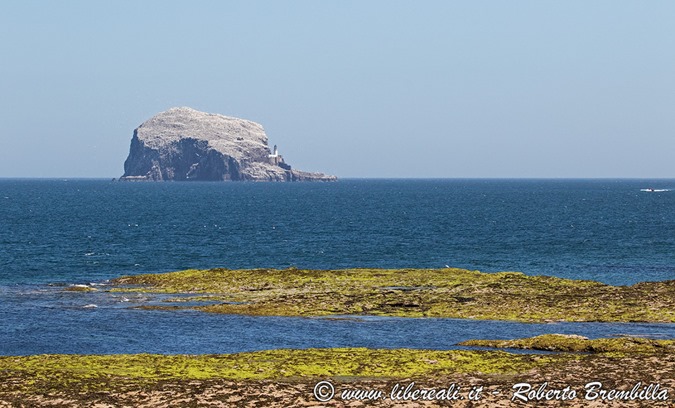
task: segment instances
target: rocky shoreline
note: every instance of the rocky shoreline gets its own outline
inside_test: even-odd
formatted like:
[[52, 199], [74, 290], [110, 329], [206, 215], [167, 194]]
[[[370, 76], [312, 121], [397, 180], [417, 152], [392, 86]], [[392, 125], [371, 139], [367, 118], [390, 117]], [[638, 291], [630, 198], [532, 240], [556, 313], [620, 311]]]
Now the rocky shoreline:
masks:
[[[435, 351], [429, 350], [320, 349], [300, 350], [277, 350], [226, 355], [191, 356], [179, 355], [125, 355], [103, 356], [53, 355], [0, 358], [0, 406], [103, 407], [134, 406], [264, 407], [293, 406], [360, 407], [364, 406], [401, 407], [451, 406], [458, 407], [557, 406], [580, 407], [614, 407], [671, 406], [675, 397], [675, 342], [640, 339], [583, 340], [568, 335], [539, 340], [551, 350], [558, 351], [560, 344], [578, 343], [584, 347], [595, 344], [605, 344], [603, 351], [586, 353], [516, 354], [500, 351], [470, 350]], [[639, 350], [625, 346], [634, 343], [653, 345]], [[519, 339], [514, 341], [527, 342], [533, 339]], [[613, 340], [608, 347], [605, 340]]]
[[[558, 406], [573, 407], [671, 407], [675, 398], [675, 340], [626, 337], [590, 339], [575, 335], [548, 334], [530, 338], [506, 340], [476, 339], [457, 344], [464, 349], [444, 350], [343, 348], [313, 349], [286, 349], [211, 355], [45, 355], [0, 357], [0, 407], [144, 407], [175, 406], [216, 407], [368, 407], [422, 407], [441, 406], [464, 407]], [[282, 270], [266, 269], [246, 270], [194, 270], [117, 278], [103, 291], [177, 294], [172, 306], [160, 306], [166, 309], [196, 308], [205, 312], [292, 316], [322, 316], [334, 314], [365, 314], [414, 317], [426, 316], [529, 321], [636, 321], [673, 322], [674, 281], [642, 283], [626, 287], [548, 277], [534, 277], [515, 272], [487, 273], [457, 269], [356, 269], [323, 271], [292, 269]], [[63, 289], [82, 297], [101, 289], [83, 285], [74, 285]], [[193, 304], [202, 300], [210, 304], [203, 306], [181, 306], [182, 301]], [[148, 304], [141, 308], [158, 308]]]

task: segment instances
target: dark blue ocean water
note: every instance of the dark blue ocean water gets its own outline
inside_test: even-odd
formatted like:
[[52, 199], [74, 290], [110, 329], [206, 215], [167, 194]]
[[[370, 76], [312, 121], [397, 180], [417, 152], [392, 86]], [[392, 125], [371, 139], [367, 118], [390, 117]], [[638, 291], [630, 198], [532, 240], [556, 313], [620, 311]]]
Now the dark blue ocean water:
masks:
[[[456, 341], [479, 337], [520, 337], [523, 333], [576, 332], [593, 337], [634, 333], [675, 338], [674, 325], [531, 325], [439, 319], [396, 319], [336, 320], [216, 316], [190, 312], [153, 312], [130, 309], [128, 303], [105, 294], [64, 293], [61, 284], [101, 282], [120, 275], [171, 271], [189, 268], [278, 268], [419, 267], [440, 268], [446, 265], [485, 271], [518, 271], [624, 285], [644, 281], [675, 279], [675, 190], [675, 180], [344, 180], [334, 183], [118, 183], [101, 180], [0, 180], [0, 354], [25, 354], [55, 352], [102, 353], [138, 352], [207, 353], [290, 347], [357, 346], [450, 348]], [[644, 187], [667, 191], [645, 193]]]

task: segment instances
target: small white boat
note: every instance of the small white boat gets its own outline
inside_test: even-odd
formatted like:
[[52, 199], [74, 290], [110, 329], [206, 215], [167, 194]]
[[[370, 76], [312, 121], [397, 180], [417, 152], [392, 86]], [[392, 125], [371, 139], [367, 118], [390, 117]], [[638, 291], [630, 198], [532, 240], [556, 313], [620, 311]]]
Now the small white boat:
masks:
[[642, 189], [639, 191], [646, 192], [666, 192], [671, 190], [669, 189], [663, 189], [645, 188], [647, 189]]

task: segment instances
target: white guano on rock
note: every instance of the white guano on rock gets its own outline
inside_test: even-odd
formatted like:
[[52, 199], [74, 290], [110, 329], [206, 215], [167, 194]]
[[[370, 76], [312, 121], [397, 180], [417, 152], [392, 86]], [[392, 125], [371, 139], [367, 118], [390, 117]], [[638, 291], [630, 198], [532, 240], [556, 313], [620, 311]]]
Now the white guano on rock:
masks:
[[149, 119], [134, 130], [129, 155], [124, 164], [124, 174], [119, 180], [126, 181], [288, 181], [335, 181], [337, 177], [318, 173], [305, 172], [292, 169], [276, 151], [273, 154], [268, 145], [268, 139], [263, 128], [260, 124], [247, 120], [202, 112], [186, 107], [172, 108]]

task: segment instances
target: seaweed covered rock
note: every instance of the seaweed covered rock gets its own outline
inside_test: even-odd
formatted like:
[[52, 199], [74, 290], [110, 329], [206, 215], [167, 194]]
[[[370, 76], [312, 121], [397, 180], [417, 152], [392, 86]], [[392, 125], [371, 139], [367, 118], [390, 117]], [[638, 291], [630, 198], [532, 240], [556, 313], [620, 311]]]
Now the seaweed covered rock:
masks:
[[675, 340], [661, 340], [631, 337], [606, 338], [592, 339], [577, 335], [555, 334], [546, 334], [528, 338], [509, 340], [469, 340], [458, 344], [465, 346], [520, 349], [565, 352], [606, 353], [671, 353], [675, 351]]
[[119, 180], [182, 181], [189, 180], [210, 181], [334, 181], [337, 177], [318, 173], [305, 172], [292, 169], [284, 160], [275, 147], [274, 152], [269, 149], [267, 136], [261, 124], [250, 121], [217, 114], [209, 114], [185, 107], [170, 109], [151, 118], [134, 130], [129, 155], [124, 164], [125, 173]]

